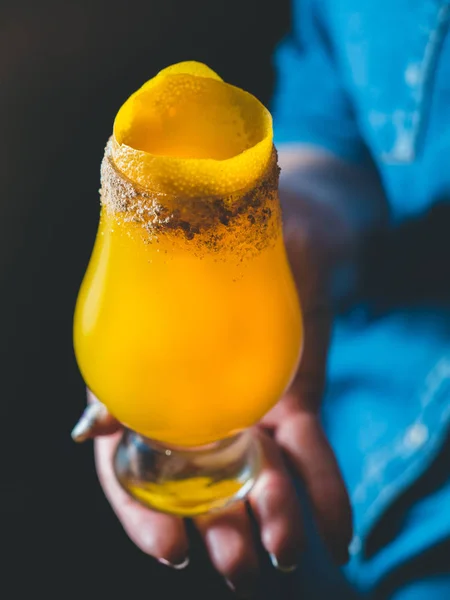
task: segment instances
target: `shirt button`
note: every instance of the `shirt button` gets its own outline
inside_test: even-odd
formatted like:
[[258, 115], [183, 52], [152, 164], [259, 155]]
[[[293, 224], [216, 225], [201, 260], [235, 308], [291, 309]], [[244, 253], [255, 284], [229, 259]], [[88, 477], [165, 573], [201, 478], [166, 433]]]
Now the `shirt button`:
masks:
[[424, 445], [428, 439], [429, 435], [428, 428], [423, 424], [416, 424], [408, 429], [405, 436], [404, 442], [407, 447], [415, 449], [420, 447]]
[[419, 65], [415, 64], [410, 64], [407, 68], [405, 72], [405, 81], [409, 86], [414, 87], [420, 84], [422, 75], [421, 74], [421, 70]]
[[361, 550], [362, 545], [361, 540], [359, 536], [354, 536], [349, 546], [349, 555], [354, 556], [360, 552]]

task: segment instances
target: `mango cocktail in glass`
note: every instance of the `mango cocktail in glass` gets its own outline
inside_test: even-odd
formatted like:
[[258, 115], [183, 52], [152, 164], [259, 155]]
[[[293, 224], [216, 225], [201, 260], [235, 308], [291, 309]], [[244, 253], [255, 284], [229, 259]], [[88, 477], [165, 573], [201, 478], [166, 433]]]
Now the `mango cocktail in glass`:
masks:
[[124, 426], [125, 432], [116, 452], [115, 469], [119, 481], [130, 494], [153, 509], [185, 516], [208, 512], [245, 497], [258, 475], [260, 457], [255, 425], [281, 398], [297, 369], [303, 338], [300, 308], [283, 241], [279, 199], [277, 155], [273, 145], [271, 115], [254, 96], [224, 82], [203, 63], [185, 62], [165, 69], [131, 96], [118, 111], [101, 169], [101, 217], [95, 246], [77, 301], [74, 326], [74, 343], [77, 360], [86, 385]]

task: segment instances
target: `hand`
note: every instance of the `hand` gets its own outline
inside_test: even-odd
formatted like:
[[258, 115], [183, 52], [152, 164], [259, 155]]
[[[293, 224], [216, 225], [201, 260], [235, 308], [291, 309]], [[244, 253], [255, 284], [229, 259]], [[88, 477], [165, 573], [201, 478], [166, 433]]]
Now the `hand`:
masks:
[[[298, 555], [304, 545], [299, 504], [284, 461], [285, 456], [304, 485], [314, 510], [319, 531], [336, 562], [342, 564], [348, 559], [348, 547], [351, 537], [351, 515], [348, 498], [333, 454], [320, 424], [319, 411], [323, 387], [330, 326], [326, 280], [328, 250], [326, 246], [330, 230], [326, 215], [306, 204], [301, 211], [301, 218], [291, 217], [286, 197], [286, 245], [302, 302], [306, 344], [300, 368], [290, 390], [264, 419], [258, 428], [264, 455], [262, 472], [248, 498], [248, 503], [258, 523], [262, 545], [269, 553], [274, 566], [287, 572], [295, 568]], [[90, 407], [73, 432], [74, 438], [80, 441], [95, 436], [95, 453], [98, 475], [105, 494], [128, 535], [139, 548], [168, 566], [179, 569], [188, 565], [189, 545], [183, 521], [178, 518], [149, 510], [135, 501], [120, 487], [113, 470], [114, 451], [121, 437], [120, 425], [90, 393]], [[239, 503], [220, 513], [196, 518], [195, 523], [203, 539], [214, 566], [226, 579], [229, 586], [242, 596], [252, 593], [258, 574], [258, 560], [249, 516], [243, 503]], [[296, 197], [295, 214], [299, 215], [299, 205]]]

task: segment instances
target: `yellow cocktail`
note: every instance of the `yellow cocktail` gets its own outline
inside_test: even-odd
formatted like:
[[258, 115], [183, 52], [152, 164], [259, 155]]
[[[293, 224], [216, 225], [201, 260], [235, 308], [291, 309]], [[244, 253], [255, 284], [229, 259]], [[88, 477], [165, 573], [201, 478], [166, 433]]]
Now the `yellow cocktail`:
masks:
[[[232, 463], [237, 461], [231, 450], [233, 437], [254, 424], [276, 403], [291, 380], [297, 366], [302, 342], [302, 323], [296, 292], [285, 254], [277, 189], [278, 174], [269, 113], [254, 97], [221, 81], [215, 73], [199, 63], [182, 63], [160, 73], [126, 102], [116, 117], [113, 137], [108, 143], [102, 167], [102, 209], [96, 245], [77, 302], [74, 333], [77, 361], [88, 386], [118, 420], [140, 436], [141, 445], [148, 439], [158, 443], [152, 450], [168, 457], [180, 451], [195, 463], [196, 449], [221, 440]], [[126, 486], [138, 498], [160, 509], [188, 515], [221, 505], [245, 486], [243, 464], [236, 474], [215, 477], [210, 464], [207, 476], [198, 469], [190, 477], [176, 473], [169, 478], [127, 477]], [[209, 463], [202, 448], [200, 464]]]

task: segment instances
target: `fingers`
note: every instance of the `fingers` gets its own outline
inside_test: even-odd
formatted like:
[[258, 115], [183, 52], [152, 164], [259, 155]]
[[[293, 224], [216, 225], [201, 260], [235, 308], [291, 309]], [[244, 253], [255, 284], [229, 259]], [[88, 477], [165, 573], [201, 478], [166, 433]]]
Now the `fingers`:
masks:
[[[105, 406], [88, 392], [88, 407], [71, 434], [77, 442], [96, 436], [95, 452], [98, 475], [105, 494], [117, 516], [131, 540], [144, 552], [156, 558], [161, 562], [176, 569], [184, 568], [188, 563], [188, 540], [184, 524], [181, 519], [149, 510], [130, 497], [122, 488], [116, 478], [113, 467], [114, 453], [121, 437], [120, 425], [108, 412]], [[296, 566], [298, 552], [302, 545], [302, 536], [299, 509], [294, 489], [277, 446], [270, 438], [261, 434], [263, 457], [262, 471], [249, 498], [250, 505], [260, 528], [262, 544], [268, 552], [275, 567], [283, 571], [292, 571]], [[229, 586], [242, 598], [253, 594], [258, 576], [258, 561], [250, 518], [243, 502], [221, 512], [196, 518], [196, 523], [214, 566], [225, 578]]]
[[265, 435], [261, 435], [264, 458], [263, 468], [257, 481], [249, 496], [249, 502], [259, 526], [262, 544], [270, 555], [273, 565], [281, 571], [288, 572], [295, 570], [298, 560], [298, 556], [303, 547], [303, 533], [301, 525], [300, 507], [295, 490], [283, 461], [281, 454], [274, 441]]
[[286, 453], [301, 476], [312, 504], [316, 517], [319, 531], [335, 561], [339, 564], [344, 564], [349, 560], [348, 548], [352, 535], [351, 509], [349, 499], [333, 451], [329, 445], [317, 416], [311, 413], [300, 413], [281, 423], [276, 432], [276, 441]]
[[118, 518], [131, 540], [144, 552], [156, 558], [162, 563], [175, 569], [182, 569], [188, 565], [188, 543], [184, 524], [180, 519], [163, 514], [154, 512], [144, 507], [130, 497], [122, 488], [116, 478], [113, 467], [115, 451], [121, 436], [121, 425], [107, 410], [105, 406], [88, 390], [88, 405], [72, 432], [72, 436], [75, 441], [81, 442], [91, 438], [95, 438], [95, 458], [99, 479], [106, 496]]
[[97, 436], [113, 434], [121, 428], [120, 423], [110, 414], [105, 406], [88, 390], [88, 405], [81, 416], [71, 433], [72, 439], [77, 442], [82, 442]]
[[95, 444], [95, 458], [99, 479], [105, 494], [118, 518], [131, 540], [144, 552], [154, 557], [164, 564], [178, 570], [187, 566], [189, 562], [188, 555], [188, 542], [184, 524], [181, 519], [164, 514], [151, 511], [132, 499], [121, 487], [115, 476], [113, 464], [115, 449], [120, 440], [121, 433], [96, 439]]
[[244, 504], [239, 503], [219, 513], [197, 517], [195, 523], [204, 541], [214, 567], [224, 576], [230, 588], [235, 592], [238, 597], [246, 598], [252, 595], [256, 586], [258, 574], [258, 563], [257, 554], [254, 543], [250, 519]]
[[[292, 571], [297, 567], [298, 555], [303, 545], [303, 534], [301, 526], [300, 509], [294, 488], [292, 484], [281, 454], [274, 441], [261, 433], [261, 442], [263, 458], [263, 466], [257, 481], [248, 498], [249, 504], [259, 527], [262, 544], [269, 554], [275, 567], [284, 572]], [[258, 560], [249, 515], [241, 502], [220, 513], [197, 518], [196, 525], [201, 534], [215, 568], [226, 578], [231, 588], [235, 590], [238, 596], [245, 597], [254, 591], [258, 574]]]

